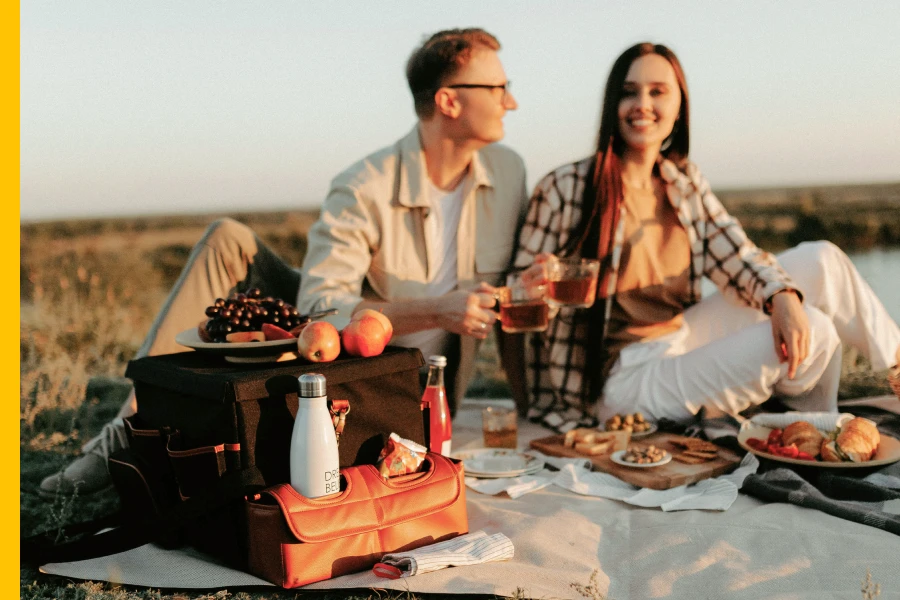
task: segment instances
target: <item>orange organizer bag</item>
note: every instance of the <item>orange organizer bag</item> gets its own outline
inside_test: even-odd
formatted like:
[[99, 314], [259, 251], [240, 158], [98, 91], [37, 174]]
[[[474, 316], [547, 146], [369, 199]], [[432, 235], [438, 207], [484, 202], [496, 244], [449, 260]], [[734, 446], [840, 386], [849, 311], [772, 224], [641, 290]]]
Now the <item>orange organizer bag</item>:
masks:
[[302, 496], [288, 484], [277, 485], [246, 499], [248, 570], [259, 577], [286, 588], [292, 588], [327, 579], [372, 568], [386, 553], [409, 550], [453, 538], [468, 532], [463, 465], [439, 454], [428, 453], [420, 472], [385, 480], [371, 464], [342, 469], [342, 491], [336, 496], [312, 499]]

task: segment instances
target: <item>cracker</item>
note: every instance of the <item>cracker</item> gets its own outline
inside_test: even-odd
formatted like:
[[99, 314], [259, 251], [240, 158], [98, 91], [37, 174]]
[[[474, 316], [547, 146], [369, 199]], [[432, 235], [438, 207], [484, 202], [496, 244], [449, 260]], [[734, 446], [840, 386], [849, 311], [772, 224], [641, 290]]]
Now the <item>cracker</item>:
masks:
[[676, 454], [672, 456], [677, 461], [688, 464], [701, 464], [707, 462], [708, 459], [689, 456], [682, 454]]
[[698, 451], [717, 452], [719, 448], [713, 443], [695, 438], [681, 438], [677, 439], [672, 439], [671, 444], [690, 450]]
[[691, 450], [684, 450], [681, 454], [710, 460], [714, 459], [718, 457], [718, 452], [711, 452]]

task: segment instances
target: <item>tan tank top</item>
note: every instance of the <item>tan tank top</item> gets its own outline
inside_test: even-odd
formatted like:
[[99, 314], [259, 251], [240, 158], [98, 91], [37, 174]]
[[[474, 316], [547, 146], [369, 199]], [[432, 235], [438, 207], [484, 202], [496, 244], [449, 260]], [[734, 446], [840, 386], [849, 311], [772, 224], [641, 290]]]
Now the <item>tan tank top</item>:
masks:
[[608, 332], [609, 368], [613, 364], [622, 348], [634, 342], [663, 335], [678, 329], [682, 324], [684, 308], [690, 297], [690, 243], [687, 233], [681, 224], [661, 185], [657, 191], [632, 188], [626, 184], [624, 188], [625, 233], [615, 297], [612, 307]]

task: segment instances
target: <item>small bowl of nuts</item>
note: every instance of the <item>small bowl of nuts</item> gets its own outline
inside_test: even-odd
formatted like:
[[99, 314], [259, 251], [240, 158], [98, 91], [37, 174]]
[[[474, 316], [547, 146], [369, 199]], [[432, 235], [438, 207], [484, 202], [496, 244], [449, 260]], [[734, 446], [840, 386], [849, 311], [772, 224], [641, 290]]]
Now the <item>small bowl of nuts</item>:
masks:
[[632, 439], [639, 439], [647, 436], [657, 431], [657, 425], [646, 420], [644, 416], [641, 412], [626, 414], [617, 414], [605, 421], [605, 431], [630, 431]]
[[613, 453], [610, 457], [612, 461], [620, 465], [631, 467], [646, 468], [660, 466], [666, 464], [672, 460], [672, 455], [666, 451], [653, 445], [644, 446], [636, 445], [631, 445], [625, 450], [621, 450]]

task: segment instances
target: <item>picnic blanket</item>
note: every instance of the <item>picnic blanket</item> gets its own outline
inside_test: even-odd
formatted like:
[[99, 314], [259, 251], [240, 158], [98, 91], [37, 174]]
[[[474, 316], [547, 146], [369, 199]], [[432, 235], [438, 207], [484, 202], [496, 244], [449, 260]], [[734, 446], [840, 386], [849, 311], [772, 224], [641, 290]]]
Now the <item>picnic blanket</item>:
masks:
[[[728, 511], [689, 510], [673, 512], [635, 506], [616, 500], [582, 496], [553, 485], [514, 499], [504, 494], [495, 496], [466, 491], [470, 530], [505, 534], [515, 546], [515, 557], [507, 561], [450, 568], [392, 581], [379, 578], [369, 571], [314, 584], [303, 589], [383, 588], [421, 593], [488, 594], [529, 597], [581, 598], [592, 581], [601, 595], [616, 600], [656, 598], [775, 598], [810, 599], [859, 597], [860, 584], [868, 569], [882, 590], [882, 598], [900, 598], [899, 537], [884, 530], [792, 503], [764, 502], [741, 492]], [[128, 584], [179, 589], [204, 589], [267, 585], [257, 578], [211, 562], [207, 557], [188, 549], [169, 551], [149, 545], [116, 555], [93, 560], [43, 566], [42, 571], [79, 579], [108, 580]], [[481, 446], [480, 404], [470, 401], [462, 405], [454, 423], [454, 450]], [[528, 440], [548, 435], [544, 428], [520, 423], [519, 442], [524, 449]]]

